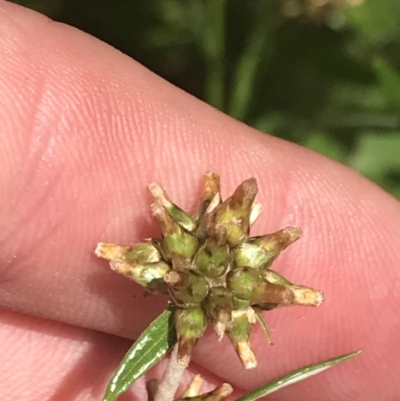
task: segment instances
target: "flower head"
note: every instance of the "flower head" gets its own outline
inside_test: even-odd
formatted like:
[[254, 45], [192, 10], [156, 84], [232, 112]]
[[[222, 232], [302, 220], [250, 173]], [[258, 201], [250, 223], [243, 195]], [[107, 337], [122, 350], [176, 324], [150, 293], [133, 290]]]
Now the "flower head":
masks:
[[287, 279], [270, 268], [273, 262], [285, 248], [301, 237], [301, 230], [297, 227], [287, 227], [274, 233], [255, 237], [250, 237], [250, 228], [261, 213], [261, 205], [254, 202], [258, 190], [256, 178], [251, 178], [241, 183], [231, 196], [223, 201], [220, 194], [220, 180], [217, 174], [210, 172], [205, 175], [204, 191], [197, 212], [192, 216], [173, 203], [160, 185], [153, 183], [149, 187], [153, 202], [151, 208], [153, 215], [161, 230], [161, 238], [129, 246], [122, 246], [106, 243], [99, 243], [96, 249], [96, 255], [109, 261], [112, 269], [145, 287], [150, 293], [169, 294], [174, 308], [174, 320], [178, 337], [178, 359], [184, 366], [188, 364], [197, 341], [202, 337], [208, 324], [212, 323], [220, 340], [227, 335], [246, 369], [252, 369], [258, 364], [250, 343], [250, 331], [260, 316], [259, 310], [270, 310], [280, 306], [300, 305], [317, 306], [323, 302], [323, 293], [312, 288], [293, 284]]

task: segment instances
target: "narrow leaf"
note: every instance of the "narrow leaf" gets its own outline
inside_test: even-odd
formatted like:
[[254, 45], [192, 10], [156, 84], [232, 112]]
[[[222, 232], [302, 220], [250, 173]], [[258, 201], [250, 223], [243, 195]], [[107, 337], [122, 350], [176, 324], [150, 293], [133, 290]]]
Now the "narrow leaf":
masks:
[[269, 328], [258, 309], [254, 308], [254, 309], [256, 316], [256, 317], [262, 328], [266, 336], [267, 340], [270, 343], [268, 344], [273, 344], [272, 341], [271, 334]]
[[153, 366], [164, 357], [177, 341], [174, 327], [171, 321], [172, 310], [166, 309], [151, 323], [135, 342], [124, 357], [121, 363], [114, 373], [107, 387], [103, 401], [112, 401], [128, 389], [130, 385], [149, 370]]
[[285, 387], [305, 379], [323, 371], [335, 365], [353, 357], [359, 354], [361, 350], [335, 357], [318, 363], [312, 364], [294, 371], [280, 378], [266, 384], [246, 395], [236, 400], [237, 401], [253, 401], [270, 394]]

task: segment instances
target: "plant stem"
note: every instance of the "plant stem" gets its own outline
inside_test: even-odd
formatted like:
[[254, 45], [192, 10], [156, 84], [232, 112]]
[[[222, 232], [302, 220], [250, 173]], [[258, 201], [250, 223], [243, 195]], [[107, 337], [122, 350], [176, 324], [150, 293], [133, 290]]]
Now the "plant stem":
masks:
[[205, 4], [205, 28], [203, 46], [206, 59], [206, 66], [207, 68], [205, 90], [205, 99], [208, 103], [221, 110], [224, 109], [225, 81], [225, 68], [226, 24], [226, 0], [208, 0]]
[[258, 16], [254, 20], [254, 25], [253, 30], [249, 35], [248, 42], [238, 63], [231, 83], [232, 93], [229, 106], [226, 111], [229, 115], [241, 121], [245, 121], [250, 107], [250, 102], [252, 98], [257, 75], [260, 65], [264, 62], [263, 68], [266, 68], [265, 64], [269, 61], [272, 53], [275, 39], [272, 35], [281, 21], [274, 10], [281, 5], [279, 1], [266, 1], [259, 4]]
[[173, 401], [174, 397], [182, 378], [184, 372], [187, 367], [178, 362], [177, 356], [178, 352], [178, 345], [175, 345], [172, 351], [169, 362], [165, 371], [161, 382], [158, 387], [158, 390], [154, 401]]

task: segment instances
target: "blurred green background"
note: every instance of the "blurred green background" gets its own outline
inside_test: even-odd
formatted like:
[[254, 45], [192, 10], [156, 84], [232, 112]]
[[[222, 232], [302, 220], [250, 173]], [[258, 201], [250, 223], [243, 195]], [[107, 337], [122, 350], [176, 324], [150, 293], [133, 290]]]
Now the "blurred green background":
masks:
[[77, 27], [105, 41], [129, 55], [171, 82], [238, 119], [261, 130], [304, 145], [352, 167], [400, 199], [400, 0], [136, 0], [21, 0], [15, 2], [39, 11], [54, 19]]

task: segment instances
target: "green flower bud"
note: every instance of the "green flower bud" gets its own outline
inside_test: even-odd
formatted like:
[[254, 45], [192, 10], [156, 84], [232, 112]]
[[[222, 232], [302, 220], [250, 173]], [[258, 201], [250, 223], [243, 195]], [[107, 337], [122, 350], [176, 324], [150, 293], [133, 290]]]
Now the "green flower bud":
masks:
[[286, 306], [294, 305], [313, 306], [319, 306], [322, 302], [324, 297], [323, 292], [312, 288], [303, 286], [274, 284], [268, 281], [261, 280], [254, 291], [254, 294], [251, 299], [251, 305], [258, 305], [263, 309], [263, 305], [268, 304]]
[[173, 252], [183, 259], [191, 259], [197, 251], [199, 244], [198, 238], [185, 230], [173, 219], [164, 206], [154, 203], [152, 206], [153, 214], [159, 225], [163, 236], [163, 238], [161, 242], [165, 258], [171, 260]]
[[233, 309], [237, 310], [238, 309], [245, 308], [249, 306], [250, 306], [250, 300], [246, 299], [241, 299], [236, 297], [232, 297], [232, 301]]
[[210, 278], [214, 278], [219, 277], [225, 273], [229, 265], [230, 260], [229, 247], [224, 244], [220, 245], [216, 239], [210, 238], [206, 242], [199, 250], [196, 255], [195, 260], [195, 264], [198, 271], [205, 276]]
[[199, 338], [202, 337], [207, 326], [207, 319], [205, 313], [201, 307], [193, 307], [186, 309], [177, 308], [174, 313], [174, 319], [178, 340], [178, 360], [183, 366], [188, 366], [195, 346]]
[[196, 221], [188, 214], [181, 209], [171, 201], [165, 191], [160, 185], [156, 183], [151, 183], [149, 187], [150, 192], [154, 200], [154, 202], [164, 207], [169, 213], [175, 222], [177, 223], [186, 230], [190, 232], [194, 232], [197, 228]]
[[286, 297], [282, 305], [292, 305], [315, 306], [319, 306], [322, 302], [324, 298], [323, 292], [306, 286], [294, 285], [287, 279], [282, 275], [270, 269], [266, 269], [263, 273], [263, 277], [267, 282], [284, 287], [290, 292], [291, 296]]
[[207, 295], [208, 293], [208, 283], [205, 278], [191, 271], [179, 271], [171, 270], [166, 274], [164, 276], [164, 280], [169, 286], [171, 296], [178, 305], [181, 306], [186, 307], [200, 304]]
[[250, 218], [252, 206], [258, 190], [257, 183], [254, 178], [250, 178], [242, 183], [235, 191], [231, 197], [218, 206], [215, 212], [215, 224], [219, 223], [223, 225], [226, 230], [228, 243], [232, 246], [236, 246], [247, 240], [250, 226]]
[[293, 301], [293, 297], [290, 290], [280, 285], [270, 283], [266, 281], [261, 278], [256, 287], [251, 298], [251, 305], [260, 304], [289, 304]]
[[256, 245], [258, 245], [263, 248], [266, 256], [268, 256], [265, 266], [270, 266], [275, 259], [279, 256], [280, 252], [287, 248], [291, 244], [297, 240], [302, 237], [302, 232], [300, 228], [290, 226], [271, 234], [258, 237], [254, 237], [249, 239], [249, 243]]
[[251, 369], [256, 367], [257, 361], [255, 356], [250, 346], [250, 333], [252, 326], [256, 321], [255, 311], [250, 307], [242, 309], [238, 310], [232, 312], [233, 328], [229, 331], [227, 331], [227, 335], [231, 341], [238, 355], [246, 369]]
[[265, 269], [262, 274], [264, 279], [265, 280], [273, 284], [277, 284], [286, 287], [286, 288], [291, 286], [292, 284], [289, 280], [282, 275], [277, 272], [270, 269]]
[[241, 267], [249, 267], [257, 269], [267, 264], [272, 257], [274, 257], [274, 253], [266, 251], [262, 246], [258, 245], [248, 242], [242, 244], [235, 248], [234, 253], [234, 259], [236, 266]]
[[153, 263], [161, 261], [161, 255], [159, 251], [156, 246], [150, 242], [143, 243], [139, 243], [132, 246], [127, 250], [124, 256], [125, 260], [138, 264], [142, 264]]
[[[258, 307], [263, 310], [271, 310], [276, 308], [280, 306], [284, 306], [283, 302], [287, 302], [293, 298], [285, 292], [285, 288], [289, 288], [292, 284], [288, 279], [275, 271], [265, 268], [262, 272], [262, 276], [267, 283], [265, 288], [261, 297], [265, 300], [257, 304]], [[254, 298], [252, 303], [254, 306]], [[286, 295], [283, 297], [284, 293]], [[273, 284], [272, 286], [269, 284]]]
[[232, 292], [235, 297], [242, 299], [249, 300], [253, 298], [259, 283], [262, 279], [261, 273], [257, 270], [246, 267], [241, 268], [237, 268], [228, 273], [227, 278], [227, 286]]
[[220, 341], [222, 339], [226, 330], [227, 326], [229, 326], [232, 320], [232, 297], [230, 292], [227, 288], [221, 287], [215, 287], [211, 288], [207, 297], [203, 303], [203, 305], [207, 313], [207, 315], [213, 324]]
[[110, 262], [111, 269], [143, 286], [149, 291], [153, 293], [163, 294], [167, 294], [168, 292], [167, 286], [164, 280], [165, 274], [170, 270], [170, 266], [164, 262], [157, 262], [144, 265], [141, 265], [119, 259], [115, 259]]

